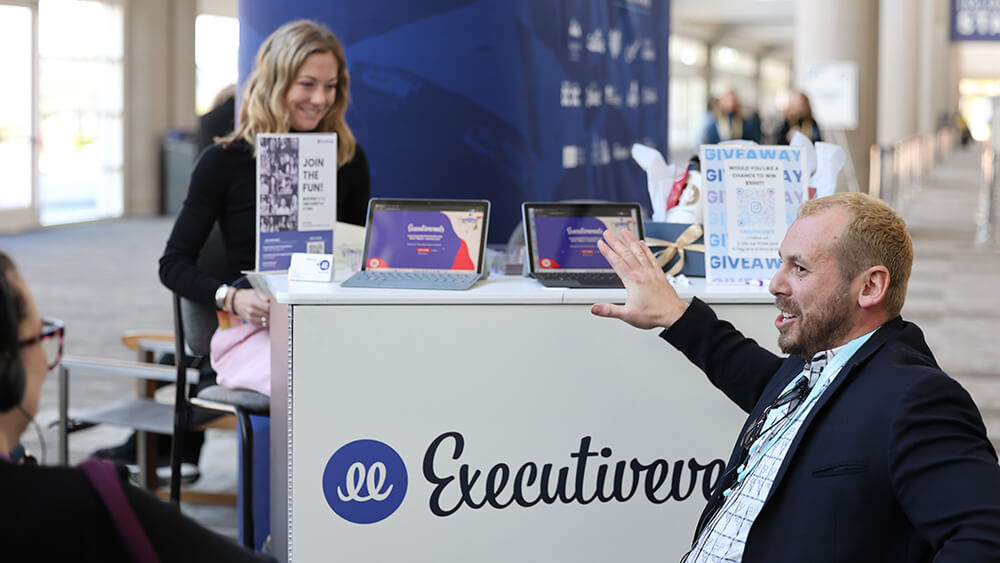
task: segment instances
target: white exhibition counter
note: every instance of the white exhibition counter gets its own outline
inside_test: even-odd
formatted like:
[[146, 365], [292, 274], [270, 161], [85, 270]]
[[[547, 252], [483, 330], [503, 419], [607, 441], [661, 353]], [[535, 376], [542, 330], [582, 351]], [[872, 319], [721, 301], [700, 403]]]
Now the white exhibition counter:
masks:
[[[690, 543], [696, 522], [745, 416], [654, 331], [641, 331], [616, 320], [592, 317], [588, 306], [599, 301], [624, 302], [625, 290], [548, 289], [522, 277], [493, 277], [464, 292], [341, 288], [337, 283], [288, 282], [282, 275], [268, 278], [277, 300], [272, 309], [271, 526], [274, 553], [288, 561], [423, 562], [677, 561]], [[755, 340], [776, 350], [773, 299], [764, 288], [705, 289], [703, 279], [678, 289], [682, 296], [697, 295]]]

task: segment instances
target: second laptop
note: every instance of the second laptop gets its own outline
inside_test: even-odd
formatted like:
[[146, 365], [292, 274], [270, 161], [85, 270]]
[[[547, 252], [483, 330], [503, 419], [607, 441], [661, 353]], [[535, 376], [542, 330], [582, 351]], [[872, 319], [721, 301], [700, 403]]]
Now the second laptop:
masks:
[[639, 241], [644, 239], [641, 209], [637, 203], [551, 203], [527, 202], [522, 205], [523, 221], [530, 275], [547, 287], [594, 288], [611, 288], [624, 286], [620, 279], [597, 249], [597, 241], [601, 239], [605, 230], [610, 229], [617, 237], [622, 229], [628, 229]]

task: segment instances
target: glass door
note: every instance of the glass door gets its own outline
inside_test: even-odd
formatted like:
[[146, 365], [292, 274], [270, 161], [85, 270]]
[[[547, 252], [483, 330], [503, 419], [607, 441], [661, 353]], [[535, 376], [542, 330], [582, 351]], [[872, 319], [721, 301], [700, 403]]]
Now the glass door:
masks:
[[123, 186], [124, 31], [123, 0], [39, 0], [38, 60], [40, 81], [39, 103], [41, 145], [38, 158], [40, 223], [45, 226], [95, 220], [122, 216], [124, 203]]
[[0, 232], [13, 232], [39, 225], [39, 213], [37, 179], [38, 139], [37, 94], [37, 2], [0, 0], [0, 54], [0, 74], [3, 78], [3, 85], [0, 89]]

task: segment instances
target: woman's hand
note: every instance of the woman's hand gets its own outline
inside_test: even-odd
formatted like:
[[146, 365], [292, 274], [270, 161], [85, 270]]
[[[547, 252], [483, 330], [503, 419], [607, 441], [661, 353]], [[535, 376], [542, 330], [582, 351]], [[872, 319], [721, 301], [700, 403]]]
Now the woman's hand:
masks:
[[232, 296], [232, 310], [242, 319], [246, 322], [259, 326], [268, 327], [269, 304], [269, 300], [261, 297], [257, 292], [251, 289], [236, 289]]

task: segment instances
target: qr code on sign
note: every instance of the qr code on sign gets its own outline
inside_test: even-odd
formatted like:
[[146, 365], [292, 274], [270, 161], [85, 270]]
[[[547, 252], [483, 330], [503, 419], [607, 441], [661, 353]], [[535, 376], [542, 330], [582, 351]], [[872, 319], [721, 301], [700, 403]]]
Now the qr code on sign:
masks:
[[314, 254], [321, 254], [325, 253], [325, 241], [312, 241], [306, 243], [306, 252]]
[[746, 228], [773, 227], [775, 223], [775, 190], [771, 188], [744, 188], [736, 189], [736, 195], [738, 226]]

